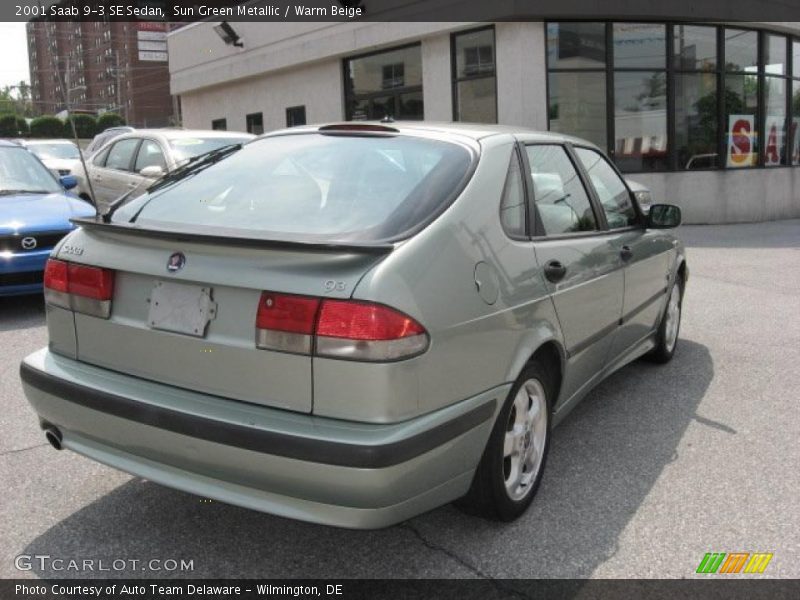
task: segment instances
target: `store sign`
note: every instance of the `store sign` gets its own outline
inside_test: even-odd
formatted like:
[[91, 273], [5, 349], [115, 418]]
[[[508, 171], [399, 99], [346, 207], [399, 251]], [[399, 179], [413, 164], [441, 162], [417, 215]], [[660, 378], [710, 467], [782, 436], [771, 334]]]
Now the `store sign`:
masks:
[[785, 121], [784, 117], [768, 116], [767, 115], [765, 125], [766, 136], [765, 155], [765, 165], [770, 166], [780, 165], [784, 146], [784, 125]]
[[167, 33], [164, 31], [137, 31], [137, 37], [139, 41], [166, 41], [167, 37]]
[[727, 157], [727, 167], [732, 168], [747, 167], [755, 165], [757, 156], [754, 151], [755, 147], [755, 117], [752, 115], [730, 115], [728, 129], [729, 133]]
[[790, 139], [789, 152], [791, 164], [800, 164], [800, 119], [793, 119], [791, 125], [789, 141]]
[[167, 52], [167, 42], [149, 41], [138, 41], [138, 49], [144, 51], [148, 51]]
[[138, 55], [139, 61], [160, 62], [165, 62], [168, 60], [168, 56], [167, 52], [149, 51], [145, 51], [139, 50]]

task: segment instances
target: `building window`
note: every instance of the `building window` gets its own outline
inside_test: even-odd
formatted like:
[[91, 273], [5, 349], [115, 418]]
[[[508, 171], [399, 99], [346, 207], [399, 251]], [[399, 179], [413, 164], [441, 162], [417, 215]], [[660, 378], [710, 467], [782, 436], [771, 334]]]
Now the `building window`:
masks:
[[789, 142], [789, 154], [791, 158], [791, 164], [796, 165], [800, 164], [800, 41], [793, 41], [792, 48], [792, 76], [793, 76], [790, 101], [791, 111], [791, 120]]
[[264, 132], [263, 123], [263, 114], [259, 112], [246, 115], [246, 126], [247, 132], [252, 134], [259, 135]]
[[381, 119], [385, 117], [419, 120], [424, 118], [422, 91], [422, 71], [421, 48], [419, 44], [398, 48], [344, 60], [346, 116], [348, 120]]
[[212, 120], [211, 125], [212, 130], [220, 130], [224, 131], [227, 130], [227, 120], [224, 118]]
[[495, 64], [495, 33], [492, 27], [454, 34], [451, 45], [453, 54], [452, 59], [454, 111], [454, 120], [459, 121], [490, 123], [497, 123], [497, 94]]
[[606, 25], [602, 23], [549, 23], [547, 27], [547, 43], [549, 104], [548, 109], [550, 130], [571, 134], [589, 140], [605, 150], [608, 146], [607, 131], [607, 70]]
[[800, 40], [771, 32], [696, 24], [622, 23], [563, 23], [547, 23], [548, 111], [550, 129], [588, 139], [607, 151], [622, 171], [632, 172], [781, 166], [800, 163]]
[[306, 124], [306, 110], [305, 106], [296, 106], [294, 107], [290, 107], [286, 109], [286, 127], [292, 127]]
[[673, 32], [673, 63], [676, 70], [674, 78], [674, 93], [675, 145], [677, 156], [677, 168], [685, 170], [705, 169], [718, 167], [718, 131], [719, 127], [718, 88], [717, 29], [713, 27], [682, 25], [675, 25]]

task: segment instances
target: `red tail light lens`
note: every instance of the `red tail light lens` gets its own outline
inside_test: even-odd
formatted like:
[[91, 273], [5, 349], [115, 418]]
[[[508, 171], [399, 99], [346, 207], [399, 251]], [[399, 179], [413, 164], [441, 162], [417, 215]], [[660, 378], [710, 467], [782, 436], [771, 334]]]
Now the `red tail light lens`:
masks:
[[327, 299], [263, 292], [260, 299], [256, 317], [256, 344], [258, 348], [305, 354], [313, 354], [324, 357], [376, 362], [405, 359], [424, 352], [428, 346], [428, 336], [424, 327], [411, 317], [386, 306], [369, 302]]
[[425, 351], [428, 346], [428, 338], [425, 328], [411, 317], [386, 306], [372, 303], [353, 301], [331, 300], [325, 299], [322, 303], [316, 331], [316, 354], [320, 356], [363, 361], [389, 361], [409, 358]]
[[317, 335], [331, 337], [370, 341], [391, 340], [418, 335], [425, 333], [425, 329], [412, 318], [385, 306], [376, 304], [351, 301], [329, 300], [324, 300], [317, 329]]
[[44, 275], [44, 287], [50, 290], [57, 292], [68, 293], [68, 264], [63, 261], [53, 259], [49, 259], [46, 264]]
[[69, 292], [75, 295], [102, 301], [111, 300], [113, 296], [114, 278], [114, 272], [110, 270], [71, 263], [68, 268]]
[[44, 278], [45, 300], [49, 304], [82, 313], [105, 318], [110, 316], [114, 285], [114, 271], [96, 267], [67, 262], [55, 259], [49, 259], [45, 268]]
[[260, 348], [299, 353], [311, 353], [315, 321], [321, 299], [311, 297], [263, 292], [259, 301], [256, 319], [256, 345]]

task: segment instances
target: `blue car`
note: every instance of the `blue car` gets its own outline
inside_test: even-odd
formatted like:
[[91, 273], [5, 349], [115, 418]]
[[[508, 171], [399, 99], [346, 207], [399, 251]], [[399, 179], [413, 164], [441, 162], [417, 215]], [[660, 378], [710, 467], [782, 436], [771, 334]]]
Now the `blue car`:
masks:
[[92, 217], [95, 213], [94, 207], [66, 191], [78, 184], [74, 176], [63, 176], [58, 182], [41, 161], [23, 147], [0, 139], [0, 296], [28, 294], [41, 292], [44, 266], [53, 247], [74, 228], [69, 219], [76, 217]]

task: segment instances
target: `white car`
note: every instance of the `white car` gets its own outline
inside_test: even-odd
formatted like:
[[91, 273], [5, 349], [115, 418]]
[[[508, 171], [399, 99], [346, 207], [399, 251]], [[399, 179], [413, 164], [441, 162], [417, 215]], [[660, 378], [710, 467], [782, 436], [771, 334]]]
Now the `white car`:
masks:
[[60, 176], [74, 175], [79, 178], [84, 174], [80, 159], [80, 150], [74, 142], [66, 139], [45, 139], [43, 140], [20, 140], [19, 143], [39, 158], [58, 180]]
[[[247, 142], [254, 138], [253, 134], [234, 132], [169, 129], [140, 130], [117, 136], [91, 156], [86, 163], [88, 179], [99, 211], [104, 212], [113, 201], [126, 194], [131, 196], [144, 191], [149, 185], [164, 175], [198, 156], [226, 146]], [[79, 177], [79, 188], [89, 189], [87, 182]]]

